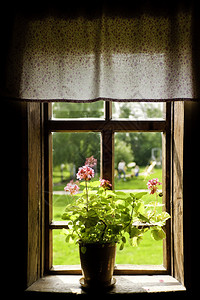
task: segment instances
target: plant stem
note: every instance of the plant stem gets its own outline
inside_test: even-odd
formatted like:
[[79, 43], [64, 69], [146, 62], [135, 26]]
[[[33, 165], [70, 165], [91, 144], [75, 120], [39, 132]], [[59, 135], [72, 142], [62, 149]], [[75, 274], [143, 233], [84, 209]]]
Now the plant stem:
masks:
[[129, 222], [123, 229], [123, 230], [128, 227], [131, 223], [132, 222], [133, 214], [134, 206], [133, 205], [134, 201], [133, 200], [132, 206], [131, 217]]
[[101, 218], [100, 220], [104, 225], [105, 226], [102, 233], [101, 238], [103, 242], [103, 238], [107, 227], [107, 225]]
[[157, 193], [156, 191], [156, 202], [155, 203], [153, 215], [155, 215], [157, 203], [157, 197], [158, 199]]
[[88, 193], [87, 180], [85, 180], [86, 194], [86, 209], [88, 213]]
[[149, 220], [155, 215], [156, 211], [157, 201], [158, 203], [157, 196], [158, 198], [157, 193], [156, 191], [156, 199], [154, 208], [153, 212], [149, 218]]

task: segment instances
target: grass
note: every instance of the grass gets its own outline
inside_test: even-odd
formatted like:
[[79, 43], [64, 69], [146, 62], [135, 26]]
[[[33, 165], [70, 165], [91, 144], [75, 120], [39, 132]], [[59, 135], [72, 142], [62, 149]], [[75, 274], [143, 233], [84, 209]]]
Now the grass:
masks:
[[[163, 261], [162, 241], [154, 241], [151, 239], [150, 232], [147, 232], [144, 237], [143, 241], [141, 243], [139, 247], [133, 247], [127, 243], [125, 247], [122, 251], [119, 251], [119, 247], [117, 244], [116, 264], [138, 264], [161, 265]], [[66, 243], [65, 241], [65, 237], [62, 232], [62, 230], [53, 230], [53, 264], [56, 265], [67, 265], [80, 264], [79, 253], [78, 245], [74, 244]]]
[[[154, 178], [159, 178], [161, 182], [162, 180], [162, 169], [154, 169], [154, 173], [150, 174], [146, 179], [145, 176], [141, 175], [139, 177], [127, 178], [125, 182], [123, 179], [123, 175], [122, 174], [122, 179], [115, 178], [115, 182], [114, 186], [115, 190], [132, 189], [146, 189], [147, 187], [146, 183], [147, 183], [148, 180]], [[60, 179], [59, 173], [54, 171], [53, 175], [54, 174], [57, 174], [57, 179], [54, 179], [54, 183], [53, 190], [56, 191], [63, 191], [66, 185], [70, 180], [71, 179], [66, 179], [64, 182], [60, 183], [58, 179], [59, 178]], [[141, 174], [143, 172], [145, 168], [141, 166], [140, 170]], [[98, 180], [99, 178], [99, 176], [95, 176], [95, 179], [93, 180]], [[64, 178], [66, 178], [65, 175]]]
[[[163, 241], [155, 241], [151, 239], [150, 232], [147, 232], [144, 236], [143, 240], [138, 247], [133, 247], [127, 243], [122, 252], [117, 249], [116, 262], [118, 264], [153, 264], [158, 265], [162, 264], [163, 260]], [[79, 264], [80, 262], [79, 258], [78, 245], [65, 242], [65, 237], [62, 230], [53, 230], [53, 264], [56, 265]], [[115, 189], [147, 189], [146, 184], [148, 180], [157, 177], [161, 180], [162, 176], [162, 169], [158, 169], [146, 179], [142, 176], [125, 181], [117, 179], [115, 179]], [[53, 195], [53, 220], [57, 221], [62, 220], [61, 216], [64, 210], [66, 205], [71, 202], [71, 197], [67, 195]], [[143, 198], [148, 204], [148, 201], [153, 201], [152, 197], [149, 200], [149, 195], [147, 195]], [[59, 190], [62, 190], [61, 185]]]
[[[138, 176], [139, 177], [127, 178], [125, 182], [122, 177], [122, 179], [115, 178], [115, 184], [114, 188], [117, 190], [132, 189], [147, 189], [147, 181], [150, 179], [155, 178], [159, 178], [161, 182], [162, 180], [162, 169], [154, 169], [154, 172], [147, 177], [146, 177], [142, 175]], [[144, 168], [140, 168], [141, 172], [145, 171], [144, 170]]]

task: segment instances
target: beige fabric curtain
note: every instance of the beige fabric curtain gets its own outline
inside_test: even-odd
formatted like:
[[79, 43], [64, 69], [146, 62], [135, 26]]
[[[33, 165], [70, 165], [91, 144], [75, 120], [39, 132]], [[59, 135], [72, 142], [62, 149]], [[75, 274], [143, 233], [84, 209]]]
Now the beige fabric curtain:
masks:
[[98, 14], [90, 15], [79, 13], [72, 16], [68, 13], [59, 13], [51, 11], [42, 15], [29, 15], [25, 13], [18, 14], [15, 18], [6, 71], [6, 82], [3, 93], [9, 97], [31, 101], [80, 101], [84, 102], [102, 99], [117, 101], [158, 101], [196, 99], [199, 97], [196, 87], [195, 69], [196, 64], [193, 59], [200, 59], [194, 52], [194, 27], [193, 12], [191, 7], [181, 6], [177, 9], [168, 11], [164, 10], [156, 11], [147, 8], [125, 13], [112, 13], [108, 10], [101, 10]]

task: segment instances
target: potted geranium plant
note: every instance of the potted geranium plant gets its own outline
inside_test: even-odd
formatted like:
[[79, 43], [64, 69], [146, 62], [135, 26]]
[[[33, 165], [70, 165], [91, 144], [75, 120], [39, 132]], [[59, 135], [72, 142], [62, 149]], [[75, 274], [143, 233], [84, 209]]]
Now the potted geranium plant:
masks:
[[[132, 246], [137, 246], [144, 233], [151, 229], [151, 235], [153, 239], [158, 240], [165, 238], [165, 233], [162, 227], [164, 226], [166, 221], [171, 216], [166, 212], [157, 212], [158, 201], [158, 197], [163, 195], [158, 193], [158, 186], [161, 184], [158, 179], [153, 179], [148, 181], [148, 187], [151, 194], [156, 194], [156, 201], [147, 205], [142, 201], [142, 197], [148, 192], [132, 193], [125, 193], [121, 191], [116, 192], [111, 189], [112, 185], [108, 180], [102, 179], [98, 181], [90, 181], [94, 176], [94, 172], [93, 168], [97, 161], [92, 157], [86, 159], [85, 165], [78, 170], [77, 179], [81, 181], [80, 184], [84, 186], [83, 192], [79, 194], [78, 200], [74, 199], [73, 203], [67, 206], [62, 216], [63, 219], [68, 221], [69, 229], [66, 230], [66, 242], [72, 240], [79, 244], [79, 249], [81, 265], [84, 277], [80, 281], [83, 287], [108, 287], [113, 285], [116, 281], [112, 278], [115, 264], [116, 243], [120, 244], [119, 250], [122, 250], [128, 239]], [[64, 189], [73, 196], [79, 191], [79, 187], [79, 182], [70, 181]]]

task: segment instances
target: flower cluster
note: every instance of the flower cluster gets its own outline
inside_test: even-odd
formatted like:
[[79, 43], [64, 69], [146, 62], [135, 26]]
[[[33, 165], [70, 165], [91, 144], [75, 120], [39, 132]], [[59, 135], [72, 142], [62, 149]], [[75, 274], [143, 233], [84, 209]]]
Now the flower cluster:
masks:
[[64, 189], [67, 193], [68, 192], [72, 195], [73, 195], [77, 194], [79, 190], [79, 186], [77, 184], [78, 182], [77, 181], [75, 182], [72, 180], [71, 180]]
[[77, 179], [81, 180], [84, 179], [85, 181], [89, 181], [93, 176], [94, 178], [94, 170], [90, 167], [87, 165], [84, 166], [79, 168], [77, 175]]
[[105, 189], [109, 189], [113, 186], [112, 185], [109, 180], [101, 179], [100, 180], [100, 187], [103, 187]]
[[163, 183], [159, 182], [159, 179], [158, 178], [154, 178], [154, 179], [148, 181], [147, 185], [149, 190], [150, 190], [150, 194], [152, 194], [156, 193], [158, 189], [158, 185], [160, 185]]
[[86, 157], [85, 166], [94, 167], [96, 164], [97, 166], [97, 159], [94, 158], [93, 155], [91, 157], [87, 158]]

